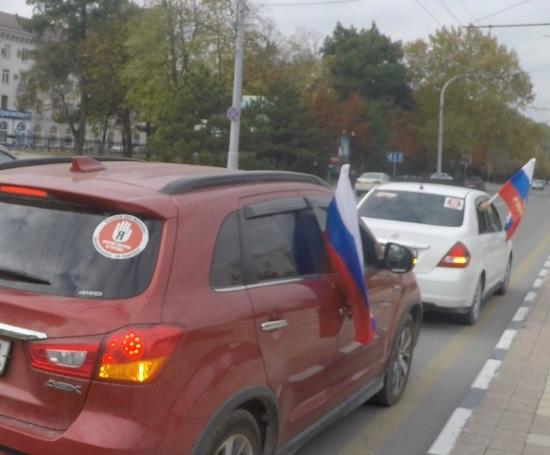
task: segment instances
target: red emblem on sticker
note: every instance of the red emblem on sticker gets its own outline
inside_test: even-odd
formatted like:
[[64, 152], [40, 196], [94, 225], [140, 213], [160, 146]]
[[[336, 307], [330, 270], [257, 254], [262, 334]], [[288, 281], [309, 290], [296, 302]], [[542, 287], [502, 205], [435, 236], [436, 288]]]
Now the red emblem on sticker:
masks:
[[112, 216], [106, 219], [99, 224], [94, 231], [93, 238], [93, 243], [96, 250], [104, 256], [113, 259], [126, 259], [131, 258], [141, 253], [147, 245], [149, 238], [147, 226], [138, 218], [131, 215], [121, 214]]

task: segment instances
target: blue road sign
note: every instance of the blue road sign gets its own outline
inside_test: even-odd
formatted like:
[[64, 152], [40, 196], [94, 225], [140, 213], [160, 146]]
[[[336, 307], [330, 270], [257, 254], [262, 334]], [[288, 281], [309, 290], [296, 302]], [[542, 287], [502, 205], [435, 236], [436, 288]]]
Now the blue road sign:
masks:
[[389, 151], [391, 152], [387, 152], [386, 157], [388, 162], [403, 162], [404, 158], [404, 156], [402, 152], [396, 151]]

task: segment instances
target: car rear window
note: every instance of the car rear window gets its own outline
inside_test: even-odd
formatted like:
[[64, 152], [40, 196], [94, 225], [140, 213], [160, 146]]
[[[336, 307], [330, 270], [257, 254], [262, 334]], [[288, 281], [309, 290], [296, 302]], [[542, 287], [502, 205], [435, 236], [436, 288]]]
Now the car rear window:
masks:
[[366, 217], [431, 225], [453, 227], [462, 226], [464, 215], [464, 199], [456, 197], [420, 192], [384, 190], [379, 188], [359, 206], [359, 216]]
[[[102, 224], [114, 214], [110, 213], [97, 214], [78, 210], [71, 210], [28, 205], [22, 205], [0, 201], [0, 288], [8, 288], [61, 296], [103, 299], [117, 299], [128, 298], [142, 293], [148, 286], [155, 266], [162, 227], [161, 221], [128, 216], [130, 220], [141, 221], [141, 238], [146, 238], [138, 247], [128, 247], [130, 254], [113, 254], [107, 258], [94, 244], [94, 234], [100, 232]], [[118, 241], [117, 245], [131, 244], [138, 235], [135, 222], [124, 223], [123, 218], [118, 225], [115, 218], [115, 229], [121, 228], [122, 232], [111, 231], [106, 241]]]

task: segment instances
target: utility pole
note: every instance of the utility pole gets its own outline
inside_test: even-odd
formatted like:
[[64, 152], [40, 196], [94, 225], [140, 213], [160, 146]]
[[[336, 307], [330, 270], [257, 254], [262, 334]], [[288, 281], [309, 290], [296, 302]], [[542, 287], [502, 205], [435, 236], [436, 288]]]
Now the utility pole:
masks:
[[244, 54], [244, 25], [245, 5], [244, 0], [237, 0], [237, 9], [236, 32], [233, 90], [232, 107], [227, 111], [227, 116], [231, 123], [230, 130], [229, 146], [227, 164], [227, 169], [238, 169], [239, 165], [239, 146], [241, 103], [242, 77]]

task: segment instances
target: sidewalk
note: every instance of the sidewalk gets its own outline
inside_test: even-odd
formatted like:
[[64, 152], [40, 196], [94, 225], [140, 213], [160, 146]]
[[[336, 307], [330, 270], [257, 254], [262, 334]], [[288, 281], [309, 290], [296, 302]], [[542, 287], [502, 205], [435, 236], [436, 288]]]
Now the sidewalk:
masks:
[[549, 272], [550, 256], [539, 276], [498, 343], [491, 360], [489, 359], [470, 389], [469, 398], [478, 396], [476, 404], [468, 407], [466, 399], [463, 403], [464, 407], [457, 409], [451, 418], [458, 422], [451, 439], [457, 439], [448, 446], [452, 455], [550, 455], [550, 281], [544, 282]]

